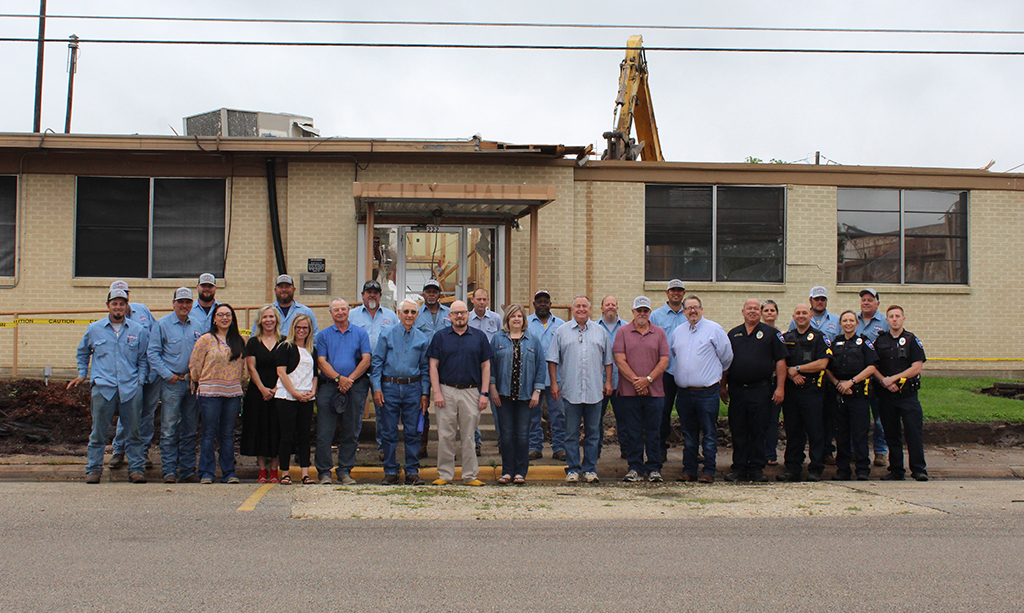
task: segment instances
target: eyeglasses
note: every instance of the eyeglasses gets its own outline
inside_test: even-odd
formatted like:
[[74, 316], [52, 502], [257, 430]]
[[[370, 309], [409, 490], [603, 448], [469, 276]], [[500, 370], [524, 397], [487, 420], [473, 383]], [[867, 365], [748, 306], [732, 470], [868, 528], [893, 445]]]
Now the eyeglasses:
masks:
[[403, 314], [417, 314], [418, 312], [417, 310], [413, 309], [412, 310], [408, 309], [405, 309], [400, 312]]
[[701, 310], [702, 306], [690, 306], [688, 307], [684, 307], [684, 310], [689, 311], [697, 311]]
[[297, 331], [302, 330], [309, 331], [311, 327], [307, 326], [295, 326], [295, 330]]
[[450, 316], [468, 316], [468, 311], [450, 311]]
[[216, 317], [226, 317], [230, 318], [232, 313], [228, 312], [220, 312], [215, 314]]

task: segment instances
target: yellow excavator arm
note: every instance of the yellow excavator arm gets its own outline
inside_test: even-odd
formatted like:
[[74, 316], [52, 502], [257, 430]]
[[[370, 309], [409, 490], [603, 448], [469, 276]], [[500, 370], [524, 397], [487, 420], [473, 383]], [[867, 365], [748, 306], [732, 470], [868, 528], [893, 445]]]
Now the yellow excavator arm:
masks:
[[[622, 160], [664, 161], [660, 144], [649, 87], [647, 63], [642, 45], [642, 36], [636, 34], [628, 39], [625, 58], [620, 65], [620, 77], [618, 94], [615, 103], [613, 130], [602, 134], [607, 142], [607, 147], [601, 159]], [[631, 128], [634, 124], [639, 143], [630, 137]]]

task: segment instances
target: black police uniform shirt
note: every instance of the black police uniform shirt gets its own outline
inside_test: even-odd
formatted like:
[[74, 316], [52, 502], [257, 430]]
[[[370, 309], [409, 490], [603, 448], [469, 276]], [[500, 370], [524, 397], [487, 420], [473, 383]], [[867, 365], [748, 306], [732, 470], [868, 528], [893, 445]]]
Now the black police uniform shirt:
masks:
[[870, 365], [877, 365], [878, 357], [872, 343], [864, 335], [856, 335], [852, 338], [848, 339], [841, 333], [832, 340], [832, 357], [829, 369], [836, 378], [841, 381], [851, 380]]
[[873, 344], [879, 360], [877, 367], [880, 373], [885, 377], [891, 376], [907, 370], [916, 361], [926, 362], [926, 357], [922, 342], [913, 334], [904, 329], [899, 336], [894, 338], [890, 332], [886, 332], [879, 335]]
[[730, 384], [747, 385], [763, 382], [767, 383], [774, 372], [777, 361], [788, 357], [782, 334], [777, 329], [760, 321], [748, 336], [746, 329], [746, 324], [742, 324], [729, 331], [728, 336], [733, 349], [734, 358], [729, 370], [728, 380]]
[[[831, 358], [832, 354], [829, 341], [817, 328], [809, 327], [802, 335], [796, 328], [783, 334], [783, 338], [787, 351], [787, 367], [793, 367], [809, 363], [824, 358]], [[804, 375], [805, 381], [804, 385], [796, 387], [802, 388], [821, 385], [821, 381], [824, 379], [823, 372]], [[797, 385], [788, 379], [786, 384]]]

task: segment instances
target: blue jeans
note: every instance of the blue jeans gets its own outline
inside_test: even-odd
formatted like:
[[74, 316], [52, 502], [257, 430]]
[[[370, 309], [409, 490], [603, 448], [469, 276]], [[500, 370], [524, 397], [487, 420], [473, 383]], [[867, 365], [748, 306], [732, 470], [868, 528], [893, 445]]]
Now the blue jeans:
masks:
[[349, 473], [355, 464], [359, 430], [364, 407], [363, 403], [369, 390], [369, 377], [365, 375], [357, 380], [347, 392], [342, 393], [331, 380], [319, 386], [317, 396], [317, 438], [314, 461], [317, 472], [322, 475], [329, 474], [334, 464], [332, 457], [332, 444], [336, 429], [341, 428], [336, 474], [340, 478], [341, 474]]
[[[598, 453], [601, 428], [600, 419], [602, 401], [592, 404], [575, 404], [563, 400], [566, 432], [565, 445], [567, 472], [595, 472]], [[578, 441], [578, 434], [580, 430], [581, 420], [584, 428], [583, 455], [582, 463], [580, 457], [580, 445]]]
[[502, 474], [526, 476], [529, 466], [529, 441], [531, 417], [533, 410], [529, 408], [529, 400], [514, 400], [510, 397], [500, 396], [501, 406], [496, 408], [496, 423], [501, 423], [499, 434], [502, 462]]
[[[660, 431], [665, 401], [665, 397], [639, 396], [620, 396], [615, 399], [617, 407], [617, 421], [620, 440], [627, 457], [628, 468], [641, 474], [661, 471], [663, 464], [661, 460]], [[646, 450], [646, 462], [643, 461]]]
[[703, 453], [704, 462], [703, 473], [713, 476], [716, 470], [717, 440], [717, 425], [719, 409], [720, 385], [716, 384], [709, 389], [703, 390], [692, 390], [677, 387], [676, 410], [680, 418], [684, 441], [683, 472], [696, 475], [697, 465], [697, 450], [699, 442]]
[[550, 393], [550, 387], [546, 387], [541, 394], [541, 400], [531, 413], [530, 440], [530, 449], [540, 452], [543, 448], [544, 439], [542, 425], [543, 411], [542, 407], [547, 404], [551, 434], [551, 447], [553, 452], [566, 449], [565, 440], [566, 428], [563, 401], [553, 399]]
[[198, 470], [201, 478], [213, 478], [216, 466], [215, 445], [219, 445], [219, 460], [222, 482], [226, 482], [229, 478], [235, 476], [234, 433], [241, 402], [241, 396], [233, 397], [199, 396], [197, 402], [202, 419], [202, 429]]
[[100, 392], [98, 387], [93, 386], [91, 392], [92, 430], [87, 448], [87, 462], [86, 473], [102, 473], [104, 452], [106, 444], [106, 431], [116, 411], [125, 423], [125, 448], [129, 472], [144, 473], [144, 445], [139, 433], [139, 420], [142, 408], [142, 393], [139, 389], [130, 400], [121, 401], [117, 390], [109, 401]]
[[422, 389], [420, 382], [401, 384], [384, 381], [382, 387], [384, 407], [377, 407], [377, 430], [381, 437], [382, 449], [385, 453], [384, 472], [389, 475], [398, 475], [400, 467], [397, 457], [398, 429], [399, 421], [402, 423], [405, 459], [405, 476], [418, 474], [419, 464], [418, 454], [421, 444], [421, 434], [418, 430]]
[[[139, 425], [139, 433], [143, 443], [143, 455], [147, 454], [154, 438], [155, 430], [154, 418], [156, 409], [161, 398], [163, 380], [159, 378], [157, 380], [142, 386], [141, 407], [141, 413]], [[119, 416], [112, 445], [112, 451], [116, 454], [125, 453], [125, 438], [124, 429]]]
[[196, 472], [196, 444], [198, 420], [197, 398], [191, 391], [189, 382], [182, 380], [172, 384], [164, 382], [161, 395], [161, 430], [160, 447], [162, 476], [188, 477]]

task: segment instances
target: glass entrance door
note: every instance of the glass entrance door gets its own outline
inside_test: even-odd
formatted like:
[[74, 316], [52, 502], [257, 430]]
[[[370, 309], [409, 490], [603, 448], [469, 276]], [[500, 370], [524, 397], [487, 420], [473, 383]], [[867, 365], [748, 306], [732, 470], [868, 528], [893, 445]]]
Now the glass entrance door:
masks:
[[[494, 263], [502, 261], [503, 233], [493, 226], [441, 226], [381, 225], [374, 228], [373, 245], [374, 260], [373, 276], [382, 286], [382, 305], [394, 309], [399, 302], [407, 297], [422, 303], [421, 293], [424, 283], [431, 278], [437, 279], [441, 287], [441, 302], [447, 306], [455, 300], [465, 300], [478, 288], [488, 289], [491, 299], [491, 308], [499, 313], [503, 298], [502, 272]], [[365, 226], [361, 226], [359, 271], [365, 270], [363, 261], [365, 234]], [[365, 279], [360, 278], [360, 288]]]

